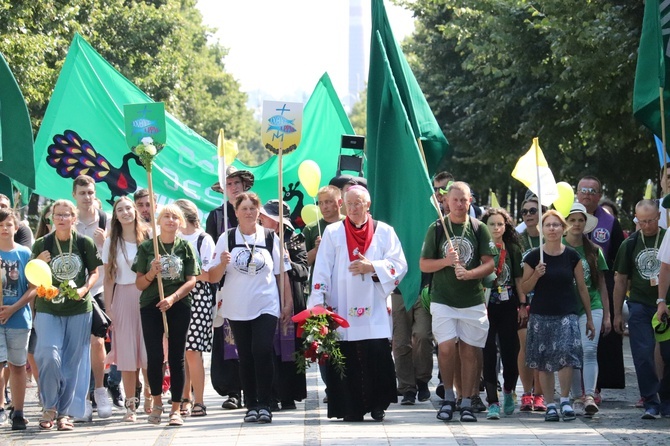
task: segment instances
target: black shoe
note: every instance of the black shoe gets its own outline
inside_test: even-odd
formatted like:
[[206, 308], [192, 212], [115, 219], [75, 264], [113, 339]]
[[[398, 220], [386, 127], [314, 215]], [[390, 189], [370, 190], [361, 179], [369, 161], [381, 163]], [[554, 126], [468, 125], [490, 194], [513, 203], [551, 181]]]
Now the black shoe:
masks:
[[413, 391], [408, 391], [407, 393], [406, 391], [400, 404], [403, 405], [414, 405], [415, 403], [416, 397], [416, 393]]
[[240, 405], [239, 399], [233, 396], [229, 396], [229, 398], [223, 402], [222, 407], [222, 408], [232, 410], [237, 409], [241, 406]]
[[471, 407], [472, 411], [482, 413], [480, 412], [485, 412], [487, 409], [485, 405], [478, 394], [474, 396], [472, 396], [471, 401]]
[[419, 381], [417, 381], [418, 393], [417, 397], [419, 402], [424, 402], [429, 400], [430, 398], [430, 391], [427, 383]]
[[123, 402], [123, 398], [120, 391], [119, 386], [109, 386], [108, 388], [112, 401], [113, 405], [119, 408], [123, 408], [124, 406]]
[[436, 393], [438, 396], [440, 398], [444, 400], [445, 398], [445, 390], [443, 382], [440, 381], [437, 386], [436, 389]]
[[385, 417], [385, 411], [380, 409], [376, 409], [378, 410], [373, 410], [371, 413], [371, 417], [376, 421], [383, 421]]
[[140, 398], [142, 394], [143, 387], [142, 384], [140, 384], [136, 387], [135, 392], [135, 397], [137, 400], [137, 404], [139, 404]]
[[281, 410], [294, 410], [297, 408], [294, 400], [288, 400], [286, 401], [282, 401], [281, 404]]
[[22, 416], [16, 416], [12, 418], [12, 430], [26, 430], [27, 424], [27, 420]]
[[93, 410], [97, 410], [97, 404], [94, 397], [94, 391], [90, 391], [89, 394], [89, 400], [91, 403], [92, 408]]
[[343, 418], [345, 422], [360, 422], [364, 421], [364, 417], [362, 415], [360, 416], [346, 416]]
[[266, 408], [263, 408], [258, 411], [258, 415], [257, 422], [260, 423], [271, 423], [272, 421], [272, 411]]
[[272, 401], [270, 404], [269, 408], [271, 412], [276, 412], [281, 410], [278, 402], [276, 401]]

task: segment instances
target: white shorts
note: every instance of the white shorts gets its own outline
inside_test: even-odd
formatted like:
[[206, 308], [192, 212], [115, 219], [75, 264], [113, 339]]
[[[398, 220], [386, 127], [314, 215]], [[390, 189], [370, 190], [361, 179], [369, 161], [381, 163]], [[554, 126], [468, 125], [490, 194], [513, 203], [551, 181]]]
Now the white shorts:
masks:
[[438, 344], [454, 339], [458, 339], [469, 345], [482, 348], [485, 346], [488, 334], [489, 323], [485, 304], [464, 308], [458, 308], [452, 307], [442, 304], [431, 302], [430, 306], [430, 310], [432, 317], [432, 330], [434, 337]]

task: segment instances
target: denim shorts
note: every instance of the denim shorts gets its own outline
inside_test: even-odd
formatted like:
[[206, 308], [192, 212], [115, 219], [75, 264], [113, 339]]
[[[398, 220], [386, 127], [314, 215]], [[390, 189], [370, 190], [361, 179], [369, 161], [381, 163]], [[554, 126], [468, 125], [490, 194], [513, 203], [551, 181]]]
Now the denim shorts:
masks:
[[7, 362], [15, 366], [24, 366], [26, 363], [29, 337], [30, 333], [30, 329], [13, 329], [0, 326], [0, 363]]

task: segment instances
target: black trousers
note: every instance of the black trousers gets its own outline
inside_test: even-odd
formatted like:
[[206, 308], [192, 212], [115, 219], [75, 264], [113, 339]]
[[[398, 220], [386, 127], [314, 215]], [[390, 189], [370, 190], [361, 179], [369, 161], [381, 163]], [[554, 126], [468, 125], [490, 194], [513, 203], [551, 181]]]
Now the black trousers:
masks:
[[497, 358], [498, 346], [496, 342], [497, 336], [503, 368], [503, 389], [508, 392], [514, 389], [519, 376], [517, 359], [520, 347], [517, 331], [518, 325], [517, 305], [511, 301], [492, 303], [488, 305], [488, 316], [490, 325], [487, 340], [483, 352], [483, 371], [488, 403], [498, 402], [497, 387]]
[[267, 314], [262, 314], [256, 318], [248, 321], [229, 321], [238, 351], [241, 383], [245, 396], [246, 408], [253, 409], [269, 408], [271, 400], [274, 375], [274, 335], [277, 325], [278, 317]]
[[[184, 357], [187, 331], [191, 316], [191, 309], [182, 301], [177, 301], [166, 313], [168, 329], [168, 362], [170, 369], [170, 388], [172, 401], [181, 401], [185, 381], [184, 372]], [[161, 395], [162, 391], [164, 354], [163, 349], [163, 337], [164, 331], [162, 314], [154, 302], [140, 309], [141, 320], [144, 340], [147, 353], [147, 373], [152, 396]]]

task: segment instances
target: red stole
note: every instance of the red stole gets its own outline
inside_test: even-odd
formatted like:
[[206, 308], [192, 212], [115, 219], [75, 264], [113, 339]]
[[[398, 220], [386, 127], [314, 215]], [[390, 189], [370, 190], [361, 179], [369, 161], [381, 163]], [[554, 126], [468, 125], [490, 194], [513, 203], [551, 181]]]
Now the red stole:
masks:
[[344, 221], [344, 226], [346, 238], [348, 253], [350, 261], [359, 260], [358, 254], [364, 255], [371, 243], [374, 232], [374, 227], [371, 216], [368, 215], [367, 221], [358, 229], [347, 216]]

